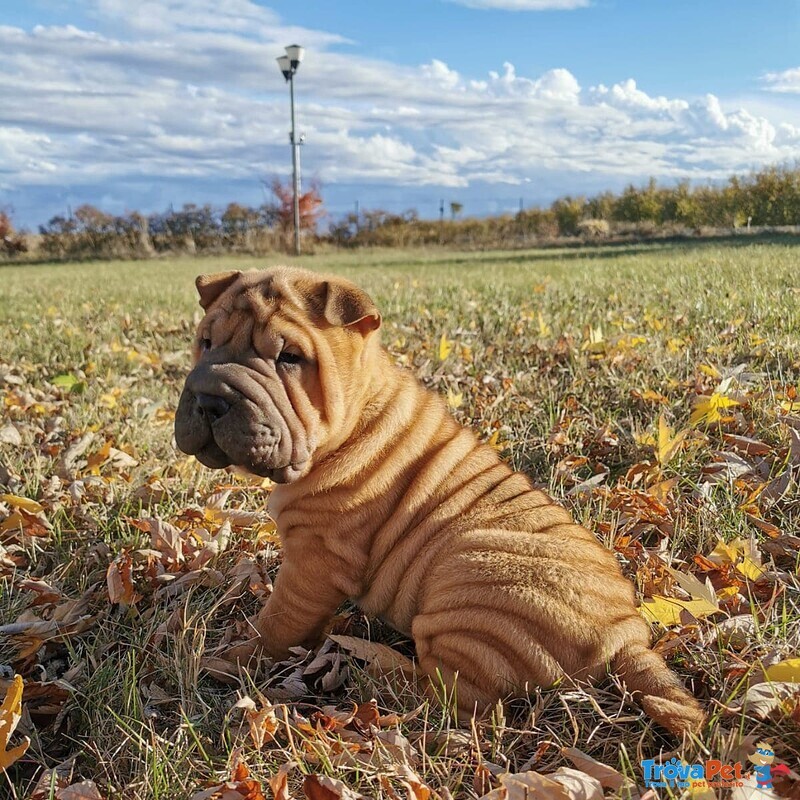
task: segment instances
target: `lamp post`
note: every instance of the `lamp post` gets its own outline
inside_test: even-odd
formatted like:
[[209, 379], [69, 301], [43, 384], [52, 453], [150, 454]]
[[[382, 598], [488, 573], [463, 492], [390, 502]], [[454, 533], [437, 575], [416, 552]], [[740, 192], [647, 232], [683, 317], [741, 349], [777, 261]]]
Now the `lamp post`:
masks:
[[294, 92], [294, 76], [303, 57], [304, 49], [298, 45], [290, 45], [285, 48], [287, 54], [277, 58], [279, 67], [286, 81], [290, 86], [291, 122], [290, 142], [292, 149], [293, 183], [294, 248], [296, 256], [300, 254], [300, 220], [299, 199], [300, 189], [299, 164], [300, 158], [299, 147], [302, 142], [297, 140], [296, 129]]

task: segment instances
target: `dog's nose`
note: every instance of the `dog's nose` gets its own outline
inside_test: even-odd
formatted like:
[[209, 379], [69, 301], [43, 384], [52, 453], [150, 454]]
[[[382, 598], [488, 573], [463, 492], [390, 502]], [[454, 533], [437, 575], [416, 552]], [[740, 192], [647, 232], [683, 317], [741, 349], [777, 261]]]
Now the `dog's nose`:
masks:
[[201, 414], [205, 416], [212, 423], [227, 413], [230, 408], [229, 404], [225, 399], [220, 396], [200, 393], [196, 395], [196, 402]]

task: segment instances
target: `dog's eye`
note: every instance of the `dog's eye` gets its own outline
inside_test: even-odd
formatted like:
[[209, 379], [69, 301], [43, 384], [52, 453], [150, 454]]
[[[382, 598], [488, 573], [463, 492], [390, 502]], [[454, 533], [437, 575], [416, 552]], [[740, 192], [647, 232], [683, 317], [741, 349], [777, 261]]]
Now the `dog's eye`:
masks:
[[206, 351], [210, 350], [212, 346], [212, 341], [208, 338], [203, 338], [200, 342], [200, 347], [201, 351]]
[[278, 356], [275, 363], [293, 365], [301, 363], [304, 359], [300, 354], [288, 351], [283, 351]]

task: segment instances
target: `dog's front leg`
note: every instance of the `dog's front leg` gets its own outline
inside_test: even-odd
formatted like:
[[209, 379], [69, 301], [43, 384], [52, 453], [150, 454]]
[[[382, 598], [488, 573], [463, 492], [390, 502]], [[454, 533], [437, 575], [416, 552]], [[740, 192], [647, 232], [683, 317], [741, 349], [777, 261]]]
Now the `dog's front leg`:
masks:
[[325, 626], [345, 599], [345, 595], [333, 585], [330, 565], [308, 553], [298, 554], [292, 559], [287, 552], [277, 575], [272, 594], [256, 618], [254, 624], [259, 636], [259, 645], [275, 660], [287, 657], [290, 647], [301, 645], [310, 647], [316, 644]]

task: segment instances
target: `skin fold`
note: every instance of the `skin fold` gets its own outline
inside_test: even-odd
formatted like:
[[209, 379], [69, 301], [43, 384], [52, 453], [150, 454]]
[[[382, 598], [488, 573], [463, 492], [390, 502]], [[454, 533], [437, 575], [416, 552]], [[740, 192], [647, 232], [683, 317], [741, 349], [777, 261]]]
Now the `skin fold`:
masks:
[[379, 341], [380, 316], [372, 300], [355, 285], [338, 277], [279, 266], [271, 270], [199, 276], [197, 284], [205, 316], [199, 326], [194, 352], [195, 366], [187, 378], [176, 416], [175, 437], [180, 448], [213, 469], [234, 465], [277, 482], [268, 504], [283, 543], [283, 560], [273, 592], [253, 623], [259, 636], [235, 653], [243, 661], [257, 650], [279, 660], [295, 645], [314, 645], [342, 602], [348, 599], [414, 639], [421, 672], [456, 689], [458, 709], [463, 717], [482, 712], [500, 698], [524, 694], [530, 686], [547, 686], [565, 677], [589, 680], [617, 672], [653, 719], [677, 735], [700, 729], [704, 711], [650, 646], [649, 627], [636, 610], [633, 589], [613, 556], [563, 508], [500, 460], [496, 452], [455, 421], [441, 398], [420, 385], [411, 373], [394, 365]]

